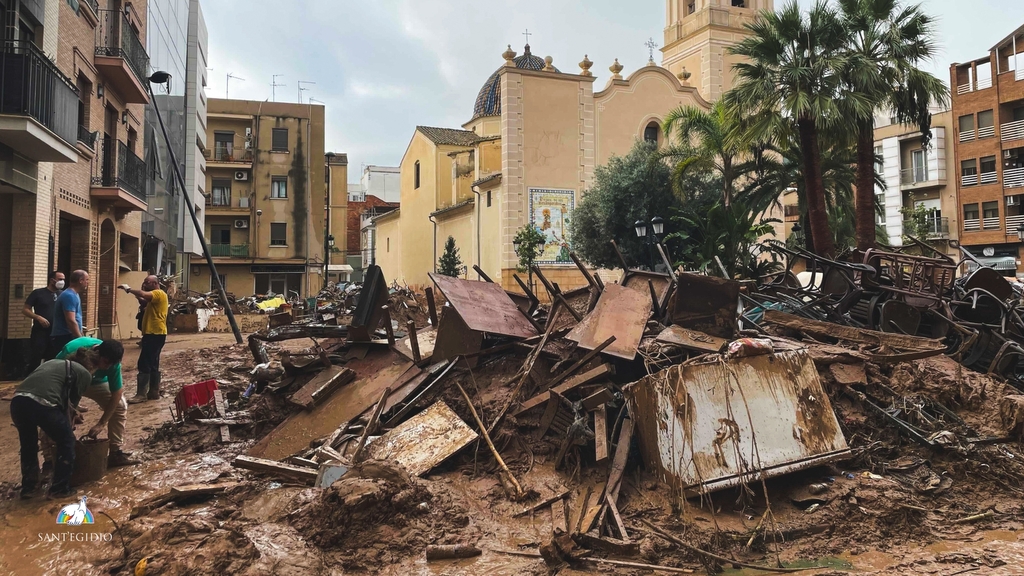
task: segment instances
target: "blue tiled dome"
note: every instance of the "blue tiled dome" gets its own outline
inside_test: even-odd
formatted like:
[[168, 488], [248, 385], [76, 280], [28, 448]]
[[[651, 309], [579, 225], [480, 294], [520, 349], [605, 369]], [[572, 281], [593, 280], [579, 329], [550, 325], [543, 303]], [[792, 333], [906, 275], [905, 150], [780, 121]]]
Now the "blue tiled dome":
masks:
[[[472, 120], [482, 117], [491, 116], [500, 116], [501, 110], [500, 97], [501, 93], [500, 84], [500, 73], [504, 66], [494, 72], [485, 83], [479, 92], [475, 102]], [[530, 46], [526, 44], [523, 55], [518, 56], [513, 59], [516, 68], [531, 70], [541, 70], [546, 66], [543, 58], [533, 55], [530, 50]]]

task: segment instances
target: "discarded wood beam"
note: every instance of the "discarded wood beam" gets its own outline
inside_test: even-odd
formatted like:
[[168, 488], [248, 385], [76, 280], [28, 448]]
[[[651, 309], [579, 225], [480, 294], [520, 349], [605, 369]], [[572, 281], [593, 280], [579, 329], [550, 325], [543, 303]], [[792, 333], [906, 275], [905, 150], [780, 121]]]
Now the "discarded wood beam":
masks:
[[594, 486], [588, 486], [584, 496], [580, 501], [580, 507], [573, 526], [572, 533], [579, 533], [581, 530], [589, 507], [589, 503], [594, 490]]
[[295, 466], [311, 468], [315, 470], [319, 468], [319, 463], [315, 461], [305, 458], [297, 456], [291, 456], [284, 461], [287, 463]]
[[511, 405], [516, 402], [519, 394], [527, 379], [532, 371], [538, 357], [539, 357], [551, 334], [554, 329], [554, 322], [549, 321], [546, 329], [541, 337], [540, 341], [527, 359], [519, 376], [519, 381], [513, 388], [507, 399], [492, 422], [488, 429], [488, 433], [493, 433], [504, 417]]
[[648, 285], [651, 297], [652, 305], [652, 311], [655, 318], [661, 317], [661, 312], [658, 300], [658, 295], [653, 283], [651, 280], [648, 280]]
[[542, 439], [554, 421], [556, 417], [560, 403], [557, 392], [549, 391], [549, 399], [543, 415], [540, 420], [538, 429], [535, 433], [534, 437], [538, 440]]
[[600, 292], [602, 288], [597, 282], [594, 277], [575, 253], [570, 250], [569, 255], [572, 260], [586, 280], [589, 286], [596, 291]]
[[630, 541], [630, 539], [620, 514], [617, 508], [617, 504], [612, 499], [610, 494], [605, 494], [605, 504], [609, 513], [610, 513], [616, 530], [623, 541]]
[[583, 316], [572, 307], [565, 298], [556, 284], [550, 283], [544, 275], [539, 266], [535, 265], [532, 268], [535, 275], [541, 280], [551, 297], [552, 301], [558, 301], [577, 322], [581, 321]]
[[227, 490], [238, 486], [239, 482], [222, 482], [224, 483], [206, 484], [190, 484], [170, 487], [170, 494], [176, 499], [181, 499], [193, 496], [214, 494], [221, 493]]
[[389, 309], [387, 305], [382, 306], [383, 314], [383, 320], [387, 337], [388, 344], [391, 346], [395, 346], [395, 341], [394, 330], [392, 325], [392, 321]]
[[517, 518], [531, 513], [555, 503], [556, 502], [563, 500], [569, 495], [569, 491], [564, 491], [553, 496], [543, 500], [516, 513], [511, 517]]
[[442, 400], [438, 400], [428, 408], [398, 425], [369, 444], [366, 449], [369, 458], [394, 462], [404, 467], [412, 475], [420, 477], [479, 438], [478, 434], [464, 421]]
[[307, 410], [311, 410], [344, 385], [354, 380], [356, 376], [355, 372], [350, 369], [338, 366], [333, 366], [328, 369], [321, 371], [288, 398], [290, 402]]
[[[227, 417], [227, 408], [223, 396], [223, 392], [219, 389], [215, 389], [213, 392], [214, 401], [218, 414], [223, 418]], [[221, 442], [231, 442], [230, 430], [227, 424], [221, 424], [219, 430], [220, 438]]]
[[428, 309], [428, 316], [432, 326], [437, 327], [438, 323], [436, 308], [433, 289], [432, 287], [427, 287], [424, 291]]
[[622, 253], [617, 244], [613, 239], [609, 242], [612, 246], [617, 258], [619, 261], [623, 269], [623, 278], [629, 271], [629, 267]]
[[243, 455], [238, 455], [232, 462], [233, 467], [254, 471], [301, 481], [311, 484], [315, 481], [317, 474], [315, 470], [281, 463], [277, 461]]
[[582, 547], [593, 550], [598, 550], [621, 556], [636, 556], [640, 553], [639, 543], [624, 541], [611, 538], [594, 536], [587, 533], [581, 533], [574, 536], [574, 540]]
[[[242, 417], [240, 418], [206, 418], [193, 420], [199, 424], [220, 426], [222, 427], [232, 425], [243, 425], [252, 423], [252, 419], [248, 417]], [[230, 441], [230, 437], [226, 440], [221, 441]]]
[[614, 373], [614, 368], [609, 364], [603, 364], [571, 379], [564, 383], [554, 387], [523, 402], [520, 408], [513, 415], [519, 415], [545, 402], [550, 396], [549, 392], [554, 391], [562, 395], [578, 387], [595, 381], [608, 376]]
[[353, 463], [358, 463], [362, 460], [364, 451], [368, 437], [374, 432], [384, 408], [387, 398], [391, 392], [391, 387], [385, 389], [375, 407], [360, 437], [354, 454], [352, 459]]
[[587, 411], [594, 411], [598, 406], [602, 406], [608, 402], [612, 401], [615, 398], [611, 391], [606, 388], [603, 388], [587, 397], [582, 400], [582, 404]]
[[340, 453], [330, 446], [322, 445], [314, 451], [314, 458], [318, 464], [331, 460], [334, 460], [342, 463], [347, 462], [347, 459]]
[[427, 547], [425, 553], [427, 561], [431, 561], [451, 559], [460, 559], [469, 558], [481, 555], [482, 551], [477, 547], [469, 545], [432, 545]]
[[478, 265], [474, 264], [473, 269], [484, 282], [493, 283], [493, 281]]
[[607, 420], [607, 414], [605, 405], [601, 404], [593, 410], [595, 438], [595, 459], [597, 465], [603, 465], [609, 460], [608, 445]]
[[292, 324], [269, 330], [266, 334], [256, 333], [251, 335], [250, 338], [269, 342], [276, 342], [302, 338], [342, 339], [349, 335], [349, 326], [321, 325], [314, 324], [300, 325]]
[[592, 530], [599, 516], [603, 509], [603, 505], [604, 495], [607, 488], [607, 484], [603, 483], [595, 490], [592, 498], [589, 498], [586, 504], [586, 512], [582, 520], [582, 524], [576, 533], [584, 534]]
[[577, 370], [599, 354], [616, 340], [616, 336], [611, 336], [592, 350], [588, 351], [582, 358], [549, 382], [549, 386], [554, 386], [570, 376]]
[[539, 300], [531, 289], [527, 285], [517, 274], [513, 274], [513, 278], [523, 291], [526, 296], [530, 299], [531, 303], [529, 311], [531, 313], [536, 310], [536, 309], [539, 304]]
[[[606, 495], [612, 503], [617, 503], [622, 478], [628, 460], [633, 432], [633, 422], [631, 418], [627, 417], [622, 420], [611, 467], [606, 485]], [[603, 505], [599, 517], [602, 524], [605, 520], [608, 510], [607, 506]]]
[[515, 499], [521, 499], [525, 494], [521, 486], [507, 466], [492, 441], [486, 427], [480, 418], [469, 396], [461, 385], [457, 380], [453, 380], [466, 402], [471, 413], [475, 420], [486, 443], [492, 452], [499, 465], [505, 473], [510, 483], [515, 488]]
[[995, 517], [995, 513], [993, 510], [989, 510], [983, 513], [973, 515], [958, 519], [952, 521], [953, 524], [960, 524], [978, 521]]
[[414, 362], [418, 364], [422, 360], [420, 352], [419, 343], [417, 336], [415, 323], [413, 320], [409, 320], [406, 325], [407, 331], [409, 336], [410, 346], [412, 353]]
[[563, 498], [552, 503], [550, 507], [551, 515], [552, 527], [554, 534], [564, 533], [568, 533], [568, 509], [565, 498]]
[[428, 394], [448, 373], [457, 364], [458, 358], [454, 358], [451, 362], [447, 361], [443, 361], [435, 365], [428, 369], [428, 373], [435, 369], [441, 371], [436, 376], [417, 393], [415, 397], [408, 401], [394, 414], [387, 420], [385, 427], [391, 428], [403, 419], [417, 402]]
[[944, 352], [947, 347], [939, 340], [907, 335], [869, 330], [809, 319], [773, 310], [765, 310], [764, 322], [799, 331], [818, 337], [824, 337], [877, 346], [885, 346], [899, 351], [932, 352], [936, 355]]
[[664, 247], [659, 240], [656, 245], [660, 256], [667, 269], [669, 274], [674, 282], [676, 281], [676, 276], [674, 272], [673, 267], [668, 257]]

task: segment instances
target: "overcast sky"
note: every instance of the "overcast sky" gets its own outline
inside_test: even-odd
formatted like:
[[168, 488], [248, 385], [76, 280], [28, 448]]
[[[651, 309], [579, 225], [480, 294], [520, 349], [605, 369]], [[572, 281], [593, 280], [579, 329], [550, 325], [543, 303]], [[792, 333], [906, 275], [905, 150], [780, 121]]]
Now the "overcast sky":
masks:
[[[619, 59], [626, 75], [647, 62], [649, 37], [662, 44], [665, 13], [665, 0], [508, 0], [253, 0], [203, 0], [210, 41], [208, 97], [224, 98], [227, 73], [244, 79], [230, 81], [230, 97], [257, 100], [271, 99], [272, 75], [279, 73], [276, 100], [297, 102], [297, 81], [311, 81], [302, 97], [325, 102], [327, 119], [326, 148], [349, 154], [351, 180], [356, 180], [363, 164], [398, 165], [416, 124], [457, 128], [470, 119], [474, 100], [482, 84], [503, 62], [500, 55], [509, 43], [521, 55], [528, 28], [532, 50], [537, 56], [553, 56], [555, 66], [565, 72], [579, 72], [578, 63], [586, 53], [593, 62], [597, 88], [605, 86], [614, 57]], [[948, 63], [982, 57], [993, 44], [1024, 23], [1024, 0], [923, 0], [924, 8], [938, 19], [939, 58], [928, 69], [948, 82]], [[807, 7], [812, 0], [798, 0]]]

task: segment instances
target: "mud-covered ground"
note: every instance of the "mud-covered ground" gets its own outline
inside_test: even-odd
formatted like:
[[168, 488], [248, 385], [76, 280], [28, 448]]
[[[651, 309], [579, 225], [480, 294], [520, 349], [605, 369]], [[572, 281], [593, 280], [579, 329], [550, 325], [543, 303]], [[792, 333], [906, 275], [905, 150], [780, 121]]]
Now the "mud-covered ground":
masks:
[[[148, 575], [280, 574], [548, 574], [541, 559], [506, 555], [501, 550], [534, 552], [551, 539], [552, 521], [548, 508], [516, 519], [511, 516], [535, 500], [512, 503], [499, 480], [497, 465], [483, 442], [476, 442], [420, 479], [388, 463], [368, 461], [328, 489], [316, 489], [231, 468], [230, 461], [283, 420], [292, 408], [269, 392], [243, 405], [255, 423], [231, 428], [233, 443], [220, 444], [216, 426], [168, 424], [173, 394], [185, 383], [216, 377], [231, 397], [245, 389], [252, 360], [244, 345], [223, 344], [205, 347], [204, 334], [165, 353], [165, 398], [130, 410], [128, 444], [143, 463], [109, 472], [103, 480], [81, 487], [97, 522], [79, 530], [100, 535], [97, 542], [47, 540], [62, 502], [16, 500], [17, 443], [8, 425], [3, 432], [4, 492], [0, 506], [0, 540], [5, 543], [0, 573], [131, 574], [141, 558], [148, 558]], [[871, 574], [1024, 574], [1023, 452], [1017, 442], [955, 444], [926, 449], [865, 408], [856, 392], [937, 400], [963, 418], [957, 435], [982, 438], [1004, 435], [998, 399], [1014, 391], [998, 380], [970, 372], [942, 357], [889, 366], [867, 365], [866, 382], [851, 387], [838, 384], [826, 363], [818, 368], [853, 454], [849, 460], [680, 503], [635, 461], [630, 463], [618, 505], [631, 538], [640, 543], [640, 556], [620, 560], [741, 574], [755, 574], [708, 561], [653, 534], [645, 521], [672, 532], [690, 544], [736, 560], [768, 565], [820, 566], [801, 573], [830, 574], [848, 570]], [[572, 455], [560, 470], [553, 467], [558, 438], [536, 439], [530, 417], [506, 426], [493, 440], [519, 481], [542, 498], [570, 489], [573, 515], [586, 489], [606, 479], [606, 468], [593, 465], [589, 450]], [[523, 353], [487, 356], [473, 371], [459, 370], [451, 373], [473, 398], [483, 420], [490, 423], [507, 398], [508, 381], [523, 363]], [[132, 516], [132, 508], [170, 487], [198, 483], [227, 483], [225, 492], [168, 504]], [[423, 550], [429, 544], [473, 544], [485, 550], [479, 558], [427, 564]], [[422, 402], [443, 399], [465, 422], [474, 422], [457, 388], [450, 383]], [[650, 573], [640, 569], [581, 563], [560, 573]], [[297, 354], [310, 342], [296, 339], [286, 346]], [[542, 358], [537, 369], [550, 371], [557, 361]]]

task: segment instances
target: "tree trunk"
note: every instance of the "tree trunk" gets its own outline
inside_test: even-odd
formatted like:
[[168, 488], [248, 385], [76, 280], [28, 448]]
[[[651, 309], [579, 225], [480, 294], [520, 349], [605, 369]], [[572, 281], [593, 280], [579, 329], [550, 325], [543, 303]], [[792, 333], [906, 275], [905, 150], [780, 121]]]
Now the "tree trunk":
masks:
[[821, 171], [821, 154], [818, 143], [818, 136], [815, 122], [808, 118], [801, 118], [797, 123], [804, 166], [804, 175], [808, 218], [814, 242], [815, 253], [828, 258], [834, 258], [835, 254], [834, 242], [828, 221]]
[[856, 238], [858, 250], [865, 251], [875, 247], [876, 242], [874, 176], [874, 144], [873, 125], [871, 120], [859, 122], [858, 129], [857, 145], [856, 186], [855, 209], [856, 213]]

